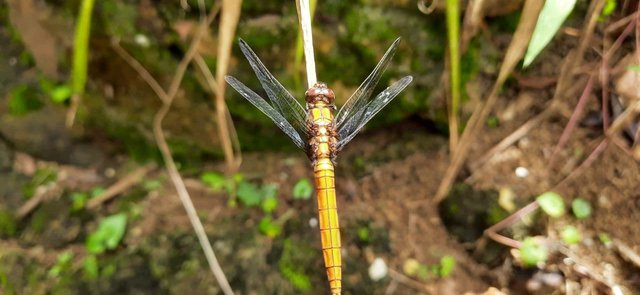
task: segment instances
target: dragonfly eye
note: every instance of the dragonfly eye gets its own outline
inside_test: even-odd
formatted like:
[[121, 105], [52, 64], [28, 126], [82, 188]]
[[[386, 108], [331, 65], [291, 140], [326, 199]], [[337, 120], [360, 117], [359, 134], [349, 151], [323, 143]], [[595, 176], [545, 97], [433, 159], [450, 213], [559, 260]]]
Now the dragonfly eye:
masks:
[[305, 94], [307, 102], [312, 103], [318, 102], [322, 101], [328, 104], [333, 104], [335, 97], [334, 92], [326, 86], [326, 84], [322, 82], [318, 82], [311, 88], [307, 90]]

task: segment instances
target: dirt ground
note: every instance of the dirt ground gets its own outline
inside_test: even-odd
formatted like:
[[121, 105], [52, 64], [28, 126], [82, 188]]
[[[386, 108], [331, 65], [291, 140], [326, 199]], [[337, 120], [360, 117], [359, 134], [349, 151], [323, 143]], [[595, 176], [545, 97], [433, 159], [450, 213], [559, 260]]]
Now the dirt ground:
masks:
[[[527, 231], [557, 240], [559, 228], [570, 222], [582, 230], [585, 239], [577, 245], [559, 248], [541, 270], [520, 268], [506, 247], [489, 243], [481, 234], [488, 224], [483, 219], [490, 205], [496, 203], [497, 193], [481, 195], [477, 191], [496, 191], [508, 187], [515, 193], [514, 203], [523, 206], [564, 178], [563, 171], [576, 171], [577, 160], [560, 160], [560, 172], [547, 172], [547, 156], [562, 130], [561, 122], [550, 122], [536, 128], [516, 144], [493, 156], [486, 163], [466, 172], [466, 180], [474, 188], [436, 206], [430, 200], [447, 166], [446, 139], [429, 131], [427, 122], [409, 121], [383, 130], [363, 134], [345, 150], [338, 161], [337, 184], [345, 253], [345, 294], [443, 294], [484, 293], [491, 285], [508, 294], [584, 294], [606, 294], [619, 287], [627, 295], [640, 293], [640, 277], [632, 256], [640, 250], [640, 232], [635, 222], [639, 217], [640, 198], [637, 178], [640, 166], [614, 144], [609, 145], [599, 158], [579, 176], [555, 189], [568, 201], [578, 196], [592, 202], [593, 216], [579, 223], [567, 217], [551, 221], [540, 215]], [[183, 209], [169, 184], [163, 188], [149, 193], [134, 202], [142, 213], [140, 219], [132, 223], [125, 240], [128, 251], [118, 271], [136, 273], [120, 280], [113, 278], [84, 290], [109, 295], [115, 288], [125, 294], [138, 294], [134, 291], [168, 293], [185, 288], [197, 293], [216, 293], [215, 284], [210, 277]], [[310, 253], [320, 253], [317, 231], [306, 224], [316, 214], [314, 201], [293, 201], [288, 189], [281, 189], [282, 204], [274, 215], [281, 216], [293, 210], [287, 222], [296, 225], [286, 228], [284, 234], [273, 239], [257, 236], [254, 228], [259, 216], [242, 208], [229, 208], [225, 195], [213, 193], [197, 179], [187, 177], [187, 183], [223, 265], [239, 294], [260, 294], [249, 290], [271, 290], [275, 295], [293, 292], [281, 278], [277, 280], [278, 262], [268, 257], [281, 250], [283, 239], [306, 240], [311, 246]], [[302, 154], [246, 154], [241, 171], [249, 178], [277, 184], [282, 188], [290, 188], [298, 178], [311, 176], [307, 161]], [[34, 266], [27, 261], [44, 268], [51, 266], [60, 252], [70, 249], [82, 256], [82, 246], [77, 234], [52, 245], [48, 236], [3, 240], [3, 257], [23, 257], [24, 261], [15, 263], [27, 269]], [[410, 258], [425, 264], [436, 264], [443, 255], [454, 256], [456, 264], [452, 274], [444, 278], [416, 279], [403, 274], [403, 265]], [[178, 273], [165, 270], [166, 278], [160, 280], [149, 265], [165, 263], [179, 258], [196, 263], [198, 283]], [[470, 157], [470, 163], [505, 135], [503, 131], [522, 123], [534, 114], [522, 114], [507, 126], [488, 130]], [[51, 221], [52, 233], [87, 231], [93, 223], [83, 226], [61, 214]], [[390, 270], [388, 278], [374, 283], [368, 278], [367, 269], [375, 257], [384, 258]], [[321, 255], [311, 255], [310, 264], [314, 295], [324, 291]], [[588, 152], [595, 144], [591, 131], [583, 128], [576, 133], [568, 150], [581, 148]], [[356, 229], [365, 223], [377, 236], [369, 243], [362, 243]], [[123, 203], [116, 200], [105, 204], [101, 212], [117, 211]], [[459, 204], [459, 217], [442, 216], [452, 204]], [[473, 238], [456, 236], [456, 226], [466, 228]], [[530, 173], [525, 177], [517, 177], [514, 172], [517, 167], [526, 167]], [[597, 237], [605, 232], [613, 242], [605, 245]], [[207, 163], [203, 169], [216, 169], [222, 163]], [[357, 159], [364, 160], [365, 166], [354, 168]], [[52, 207], [61, 201], [48, 201], [45, 206]], [[149, 279], [147, 275], [155, 278], [147, 285], [139, 283]], [[156, 170], [153, 176], [162, 178], [164, 173]], [[516, 229], [503, 231], [509, 236]], [[13, 272], [9, 278], [25, 273]], [[179, 249], [181, 254], [168, 254]], [[265, 272], [273, 274], [262, 278]]]

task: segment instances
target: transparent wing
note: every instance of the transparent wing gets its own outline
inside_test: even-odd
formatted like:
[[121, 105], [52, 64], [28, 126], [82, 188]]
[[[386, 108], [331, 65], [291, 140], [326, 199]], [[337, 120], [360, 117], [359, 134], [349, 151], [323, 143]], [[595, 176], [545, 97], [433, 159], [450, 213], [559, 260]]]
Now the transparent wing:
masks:
[[297, 146], [306, 151], [307, 149], [307, 144], [291, 124], [285, 118], [280, 112], [273, 108], [270, 104], [257, 94], [254, 92], [241, 82], [232, 76], [225, 76], [225, 80], [240, 94], [266, 115], [286, 134], [290, 137]]
[[357, 111], [351, 117], [347, 118], [342, 127], [338, 127], [338, 133], [340, 137], [337, 145], [337, 149], [340, 150], [350, 141], [354, 138], [357, 133], [363, 128], [368, 121], [372, 118], [383, 108], [397, 96], [400, 92], [406, 88], [413, 78], [410, 76], [405, 76], [380, 93], [366, 105]]
[[271, 105], [301, 134], [308, 136], [310, 132], [306, 125], [306, 113], [304, 109], [300, 104], [279, 82], [268, 70], [244, 40], [240, 39], [239, 43], [241, 50], [249, 62], [252, 68], [271, 101]]
[[368, 104], [373, 91], [380, 79], [383, 73], [394, 55], [401, 38], [397, 38], [390, 47], [374, 69], [358, 88], [341, 108], [336, 116], [336, 125], [338, 129], [344, 128], [344, 124], [348, 121], [347, 118], [352, 118], [356, 113], [364, 111], [364, 106]]

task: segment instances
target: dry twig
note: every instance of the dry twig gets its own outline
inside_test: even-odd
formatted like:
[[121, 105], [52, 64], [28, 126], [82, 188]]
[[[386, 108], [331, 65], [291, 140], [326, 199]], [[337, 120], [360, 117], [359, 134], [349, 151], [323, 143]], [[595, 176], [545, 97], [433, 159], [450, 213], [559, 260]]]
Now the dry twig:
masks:
[[209, 264], [211, 270], [220, 285], [220, 286], [225, 295], [234, 294], [218, 262], [202, 224], [198, 216], [182, 178], [179, 173], [164, 135], [162, 128], [162, 121], [170, 109], [178, 90], [185, 72], [195, 55], [199, 44], [208, 27], [221, 8], [217, 4], [211, 11], [205, 20], [202, 20], [196, 33], [185, 55], [179, 64], [176, 70], [168, 91], [165, 92], [143, 66], [141, 65], [122, 48], [115, 42], [113, 46], [118, 53], [134, 68], [156, 93], [158, 97], [162, 100], [163, 104], [154, 117], [153, 126], [154, 135], [166, 166], [167, 171], [176, 189], [178, 195], [185, 209]]
[[219, 33], [218, 37], [219, 41], [217, 56], [218, 60], [216, 70], [217, 90], [214, 97], [216, 109], [217, 124], [223, 150], [227, 167], [227, 173], [233, 173], [239, 168], [239, 163], [234, 156], [230, 132], [228, 112], [224, 97], [226, 88], [224, 77], [228, 71], [229, 60], [231, 55], [231, 49], [236, 29], [240, 14], [242, 1], [236, 0], [222, 0], [223, 11], [220, 20]]
[[105, 202], [110, 200], [133, 186], [141, 181], [145, 175], [155, 169], [155, 165], [151, 164], [144, 166], [140, 167], [125, 176], [112, 185], [108, 188], [101, 194], [94, 198], [89, 201], [86, 206], [87, 209], [94, 209], [98, 207]]

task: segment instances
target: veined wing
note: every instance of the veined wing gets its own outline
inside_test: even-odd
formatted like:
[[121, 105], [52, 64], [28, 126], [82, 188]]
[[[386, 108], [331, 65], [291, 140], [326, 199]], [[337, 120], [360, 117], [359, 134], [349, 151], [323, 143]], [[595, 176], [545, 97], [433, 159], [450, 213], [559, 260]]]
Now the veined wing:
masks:
[[[380, 79], [383, 73], [394, 55], [401, 38], [397, 38], [390, 47], [374, 69], [347, 101], [338, 112], [336, 116], [336, 126], [338, 130], [345, 129], [346, 122], [352, 120], [354, 115], [360, 111], [363, 111], [365, 107], [368, 103], [373, 91]], [[342, 139], [343, 138], [347, 137], [340, 134]]]
[[266, 115], [286, 134], [290, 137], [297, 146], [306, 151], [308, 143], [303, 140], [301, 136], [289, 122], [285, 118], [281, 113], [272, 107], [269, 103], [245, 85], [234, 77], [230, 76], [225, 76], [225, 80], [240, 94]]
[[272, 107], [280, 113], [299, 133], [308, 137], [310, 132], [306, 124], [306, 113], [304, 109], [300, 104], [279, 82], [268, 70], [244, 40], [240, 39], [239, 43], [241, 50], [247, 59], [272, 103]]
[[342, 126], [338, 128], [338, 133], [340, 136], [336, 149], [340, 150], [350, 141], [354, 138], [357, 133], [363, 128], [368, 121], [372, 118], [383, 108], [397, 96], [401, 91], [405, 89], [412, 80], [412, 76], [405, 76], [380, 93], [363, 107], [350, 117], [349, 117], [344, 121]]

